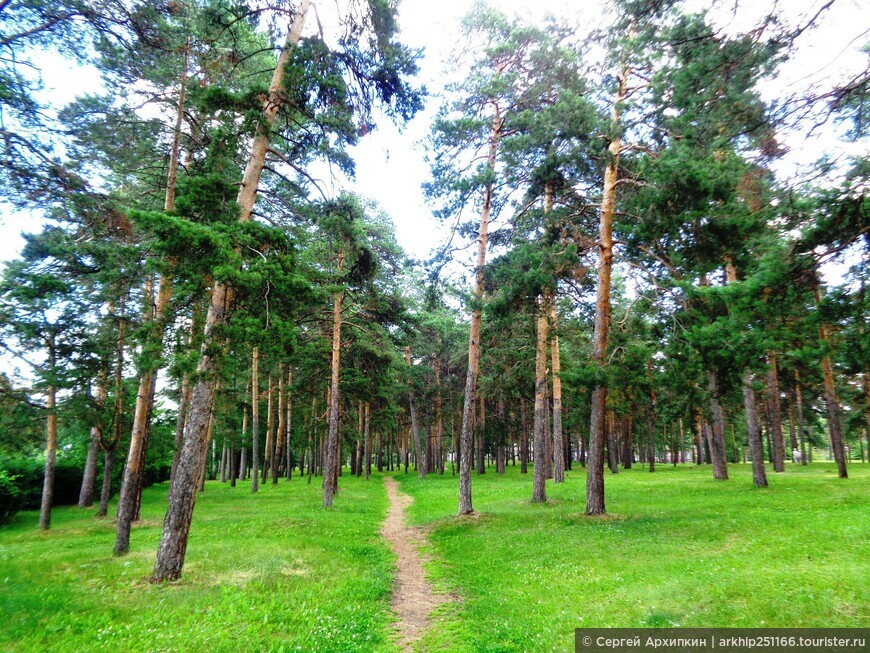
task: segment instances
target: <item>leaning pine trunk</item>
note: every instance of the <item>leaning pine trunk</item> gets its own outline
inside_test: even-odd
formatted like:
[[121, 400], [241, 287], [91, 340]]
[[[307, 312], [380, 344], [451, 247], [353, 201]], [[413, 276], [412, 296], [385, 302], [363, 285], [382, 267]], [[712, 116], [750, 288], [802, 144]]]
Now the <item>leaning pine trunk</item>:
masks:
[[[117, 525], [114, 555], [122, 555], [128, 552], [131, 525], [138, 515], [142, 482], [142, 466], [147, 446], [146, 442], [153, 405], [158, 371], [153, 361], [148, 361], [140, 376], [136, 399], [129, 451], [118, 502], [116, 521]], [[176, 184], [181, 137], [181, 130], [185, 109], [185, 90], [189, 51], [185, 49], [176, 114], [176, 120], [170, 158], [164, 204], [164, 211], [168, 213], [174, 210]], [[160, 274], [156, 300], [144, 311], [146, 320], [150, 321], [145, 348], [152, 347], [160, 349], [165, 331], [164, 320], [172, 294], [172, 278], [167, 274]], [[159, 353], [152, 356], [155, 361], [159, 359]], [[153, 296], [153, 288], [146, 296]]]
[[[197, 369], [197, 382], [193, 391], [183, 445], [175, 478], [170, 485], [169, 504], [151, 581], [177, 580], [181, 575], [195, 500], [197, 473], [203, 463], [205, 452], [205, 441], [213, 395], [216, 369], [214, 330], [226, 321], [230, 290], [224, 283], [218, 282], [213, 289], [204, 332], [201, 357]], [[250, 221], [260, 179], [269, 145], [270, 131], [282, 102], [280, 100], [284, 83], [284, 72], [291, 52], [299, 41], [310, 0], [301, 0], [300, 7], [288, 32], [284, 47], [278, 59], [264, 104], [260, 124], [253, 143], [237, 200], [240, 207], [239, 222]]]

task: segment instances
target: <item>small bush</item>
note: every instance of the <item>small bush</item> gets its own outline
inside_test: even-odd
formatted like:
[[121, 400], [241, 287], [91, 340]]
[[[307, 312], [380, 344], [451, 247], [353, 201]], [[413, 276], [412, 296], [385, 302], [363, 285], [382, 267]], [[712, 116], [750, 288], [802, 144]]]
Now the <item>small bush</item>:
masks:
[[[14, 483], [19, 493], [19, 510], [35, 510], [40, 508], [44, 478], [44, 462], [33, 459], [12, 459], [0, 461], [0, 472], [5, 472], [8, 477], [15, 477]], [[75, 505], [78, 501], [82, 478], [82, 471], [79, 466], [66, 462], [60, 461], [56, 464], [52, 506]]]
[[0, 469], [0, 524], [6, 523], [12, 519], [12, 518], [19, 509], [20, 503], [20, 492], [15, 482], [16, 478], [4, 470]]

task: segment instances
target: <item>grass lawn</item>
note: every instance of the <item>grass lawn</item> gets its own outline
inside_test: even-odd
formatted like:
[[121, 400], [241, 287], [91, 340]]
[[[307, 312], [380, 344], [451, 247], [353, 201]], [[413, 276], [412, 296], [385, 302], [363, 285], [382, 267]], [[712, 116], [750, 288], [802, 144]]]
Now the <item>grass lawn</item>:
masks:
[[777, 627], [870, 626], [870, 465], [851, 464], [850, 479], [841, 482], [832, 463], [804, 467], [788, 465], [786, 474], [769, 473], [770, 489], [754, 489], [749, 465], [731, 466], [731, 481], [714, 482], [709, 468], [659, 466], [655, 475], [638, 468], [605, 477], [609, 517], [587, 518], [581, 515], [585, 504], [585, 472], [576, 468], [561, 486], [548, 485], [548, 504], [530, 505], [532, 478], [511, 467], [501, 479], [490, 469], [485, 476], [472, 475], [474, 505], [480, 516], [461, 519], [453, 517], [457, 504], [456, 481], [449, 476], [418, 481], [415, 475], [399, 476], [402, 489], [416, 498], [410, 512], [413, 523], [428, 525], [432, 557], [430, 571], [442, 589], [456, 591], [463, 600], [440, 607], [440, 624], [426, 635], [421, 651], [572, 651], [574, 627]]
[[[748, 466], [732, 466], [730, 483], [714, 482], [707, 467], [659, 468], [655, 475], [639, 469], [606, 477], [609, 517], [590, 519], [582, 516], [585, 475], [576, 469], [562, 486], [547, 485], [551, 501], [545, 505], [530, 505], [531, 477], [512, 468], [501, 478], [492, 471], [472, 478], [477, 517], [456, 519], [457, 478], [398, 474], [402, 489], [415, 497], [410, 520], [429, 529], [432, 578], [441, 590], [455, 592], [462, 599], [439, 607], [435, 626], [416, 647], [422, 651], [572, 651], [575, 626], [870, 626], [870, 466], [852, 465], [848, 482], [837, 479], [832, 465], [817, 464], [805, 469], [789, 465], [786, 475], [770, 475], [771, 489], [754, 490]], [[165, 506], [165, 484], [145, 491], [142, 524], [133, 529], [131, 554], [113, 559], [114, 526], [74, 507], [55, 509], [50, 532], [38, 532], [36, 512], [19, 513], [12, 525], [0, 528], [0, 651], [216, 651], [393, 652], [389, 602], [393, 557], [378, 532], [388, 504], [379, 476], [368, 483], [344, 475], [334, 509], [322, 510], [320, 483], [296, 479], [251, 495], [247, 482], [234, 489], [212, 482], [198, 500], [183, 581], [163, 588], [148, 584]]]
[[165, 511], [166, 483], [144, 491], [142, 510], [143, 523], [132, 530], [130, 555], [113, 559], [114, 528], [110, 520], [93, 519], [94, 510], [55, 508], [49, 533], [37, 531], [37, 512], [19, 513], [12, 525], [0, 528], [0, 651], [109, 651], [120, 653], [143, 651], [211, 652], [296, 651], [306, 652], [396, 651], [388, 636], [391, 630], [390, 598], [393, 557], [378, 533], [388, 505], [380, 478], [367, 483], [344, 476], [334, 510], [321, 509], [322, 492], [317, 478], [308, 486], [302, 478], [273, 487], [269, 483], [253, 496], [248, 482], [234, 488], [212, 482], [198, 499], [182, 582], [164, 588], [148, 584]]

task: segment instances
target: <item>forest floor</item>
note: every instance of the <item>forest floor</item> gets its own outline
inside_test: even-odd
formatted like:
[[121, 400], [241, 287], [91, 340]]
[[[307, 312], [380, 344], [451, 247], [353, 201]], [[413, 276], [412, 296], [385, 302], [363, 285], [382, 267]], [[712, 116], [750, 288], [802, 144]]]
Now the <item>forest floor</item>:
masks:
[[[39, 532], [36, 512], [23, 512], [0, 531], [0, 651], [130, 651], [302, 651], [308, 653], [397, 653], [403, 647], [416, 652], [479, 653], [573, 651], [573, 630], [578, 627], [775, 627], [870, 626], [870, 465], [851, 464], [849, 480], [837, 479], [833, 464], [817, 463], [805, 468], [789, 464], [784, 474], [769, 473], [771, 488], [754, 489], [749, 465], [732, 465], [730, 482], [713, 481], [709, 467], [660, 466], [654, 475], [641, 468], [606, 476], [608, 517], [584, 518], [585, 472], [576, 468], [559, 487], [548, 483], [548, 503], [530, 504], [532, 477], [511, 466], [503, 477], [490, 470], [471, 479], [476, 516], [456, 518], [457, 478], [449, 474], [417, 480], [416, 474], [374, 474], [370, 482], [344, 474], [333, 509], [323, 510], [320, 483], [298, 478], [251, 493], [249, 482], [234, 488], [212, 481], [198, 499], [182, 581], [161, 587], [148, 583], [166, 504], [166, 484], [151, 487], [143, 494], [142, 521], [133, 528], [130, 555], [113, 558], [114, 525], [93, 517], [93, 510], [55, 508], [50, 532]], [[411, 548], [422, 553], [420, 561], [439, 601], [417, 641], [397, 641], [395, 629], [405, 630], [399, 610], [393, 611], [397, 557], [383, 533], [390, 510], [390, 475], [399, 482], [409, 526], [394, 522]], [[410, 575], [423, 578], [416, 565]]]
[[413, 643], [419, 639], [430, 622], [430, 616], [437, 607], [449, 600], [446, 595], [435, 593], [425, 574], [420, 550], [427, 542], [422, 529], [407, 526], [406, 509], [413, 501], [409, 495], [399, 491], [399, 485], [393, 477], [387, 476], [384, 481], [390, 508], [380, 530], [396, 557], [396, 576], [391, 603], [392, 608], [397, 617], [396, 629], [398, 636], [398, 642], [403, 651], [411, 651]]

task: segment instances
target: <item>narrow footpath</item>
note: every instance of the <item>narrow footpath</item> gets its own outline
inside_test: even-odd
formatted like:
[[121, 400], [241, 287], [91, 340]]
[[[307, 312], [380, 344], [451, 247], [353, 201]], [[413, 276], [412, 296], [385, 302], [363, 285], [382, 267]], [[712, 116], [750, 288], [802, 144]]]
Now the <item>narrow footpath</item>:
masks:
[[397, 481], [392, 477], [386, 476], [384, 480], [390, 507], [382, 526], [381, 533], [388, 541], [397, 558], [396, 564], [397, 573], [391, 601], [391, 606], [397, 617], [398, 645], [405, 651], [411, 651], [413, 643], [419, 639], [429, 622], [430, 613], [439, 605], [450, 600], [448, 595], [435, 594], [425, 576], [422, 559], [417, 548], [426, 542], [423, 532], [406, 525], [406, 508], [414, 500], [408, 495], [399, 491]]

